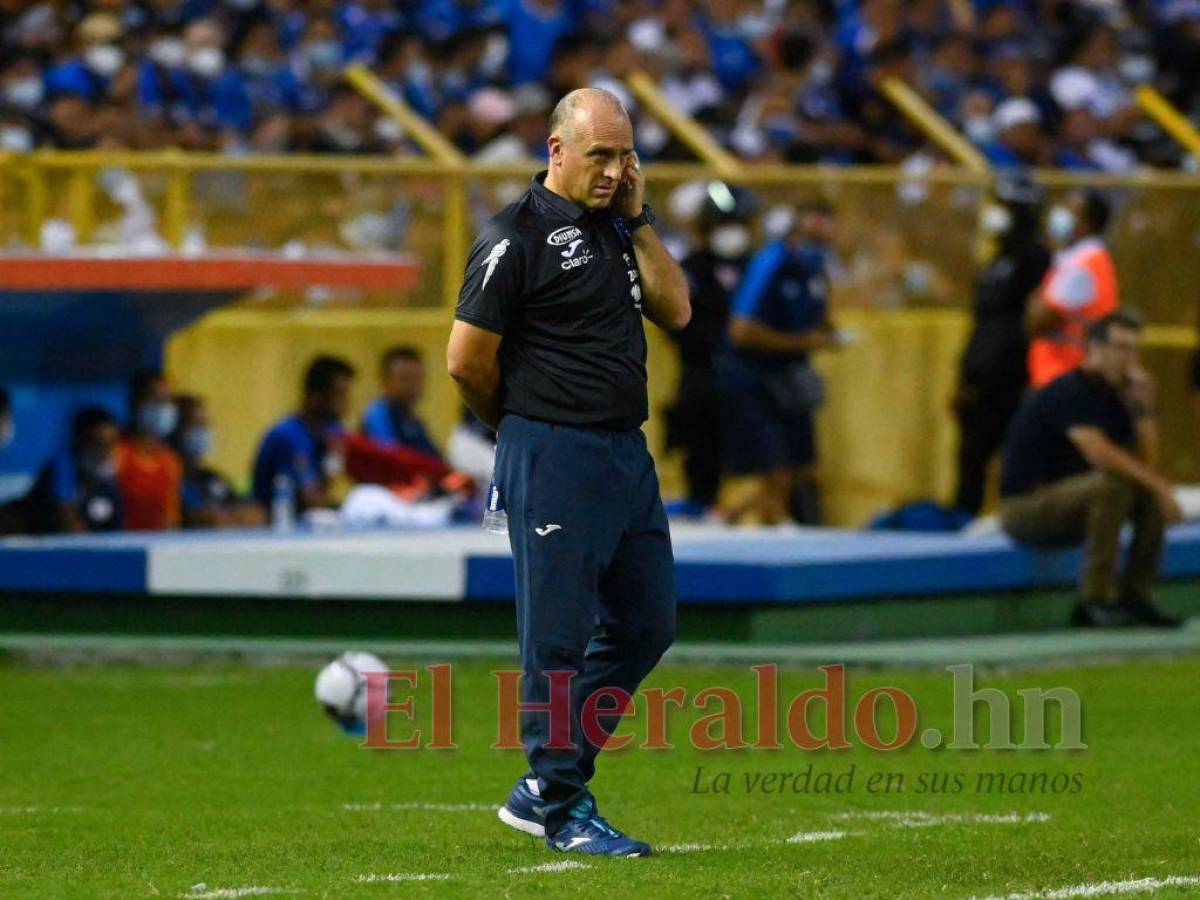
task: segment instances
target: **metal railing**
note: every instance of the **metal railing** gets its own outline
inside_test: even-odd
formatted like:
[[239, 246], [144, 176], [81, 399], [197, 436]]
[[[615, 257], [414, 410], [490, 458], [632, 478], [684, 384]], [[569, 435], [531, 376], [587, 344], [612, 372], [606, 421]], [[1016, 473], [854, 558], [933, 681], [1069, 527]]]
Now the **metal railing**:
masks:
[[[473, 163], [368, 70], [351, 66], [344, 77], [367, 98], [401, 125], [425, 156], [394, 158], [339, 156], [231, 156], [170, 151], [151, 153], [39, 152], [24, 154], [0, 153], [0, 247], [15, 250], [53, 249], [51, 238], [67, 233], [73, 246], [111, 245], [128, 230], [110, 185], [127, 173], [138, 183], [155, 234], [166, 247], [190, 253], [204, 246], [234, 247], [248, 244], [290, 252], [400, 251], [418, 257], [426, 272], [417, 297], [400, 298], [400, 306], [449, 307], [455, 300], [472, 234], [538, 168], [534, 163], [498, 166]], [[671, 191], [685, 183], [722, 179], [756, 190], [766, 207], [821, 197], [838, 209], [843, 223], [839, 246], [852, 268], [834, 302], [852, 307], [966, 306], [976, 262], [978, 215], [994, 176], [983, 156], [912, 89], [892, 79], [883, 89], [898, 111], [951, 161], [918, 173], [891, 166], [838, 167], [744, 164], [722, 149], [701, 126], [672, 107], [649, 76], [637, 71], [627, 79], [639, 102], [699, 158], [696, 163], [653, 163], [646, 166], [648, 190], [659, 209], [670, 208]], [[1118, 226], [1112, 240], [1120, 264], [1137, 276], [1123, 279], [1135, 303], [1150, 312], [1152, 342], [1175, 347], [1191, 343], [1190, 318], [1172, 310], [1200, 278], [1194, 255], [1198, 176], [1187, 172], [1144, 171], [1125, 176], [1038, 170], [1034, 176], [1053, 193], [1079, 186], [1103, 187], [1118, 199]], [[1137, 94], [1140, 105], [1182, 146], [1200, 155], [1200, 133], [1161, 96], [1146, 88]], [[664, 222], [686, 233], [687, 222]]]

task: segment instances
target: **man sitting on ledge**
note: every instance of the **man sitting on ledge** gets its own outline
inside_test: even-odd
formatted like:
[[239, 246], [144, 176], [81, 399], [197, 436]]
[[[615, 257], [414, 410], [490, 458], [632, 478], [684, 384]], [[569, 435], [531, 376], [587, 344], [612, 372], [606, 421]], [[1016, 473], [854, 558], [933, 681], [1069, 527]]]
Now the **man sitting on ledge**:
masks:
[[[1000, 516], [1003, 529], [1017, 541], [1039, 547], [1085, 545], [1080, 600], [1073, 610], [1072, 625], [1112, 627], [1138, 625], [1177, 627], [1181, 622], [1153, 605], [1151, 593], [1158, 576], [1165, 524], [1182, 518], [1169, 483], [1157, 470], [1157, 442], [1151, 381], [1139, 364], [1141, 322], [1127, 313], [1115, 312], [1095, 322], [1088, 334], [1086, 359], [1080, 368], [1061, 376], [1025, 398], [1010, 428], [1004, 454]], [[1133, 525], [1133, 537], [1121, 578], [1116, 576], [1122, 526], [1127, 520]]]

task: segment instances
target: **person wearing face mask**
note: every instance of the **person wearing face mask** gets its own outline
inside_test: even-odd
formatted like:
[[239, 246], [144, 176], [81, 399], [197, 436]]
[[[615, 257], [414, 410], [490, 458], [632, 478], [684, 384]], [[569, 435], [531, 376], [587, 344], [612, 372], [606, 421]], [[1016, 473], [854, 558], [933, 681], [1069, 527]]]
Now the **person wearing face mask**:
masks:
[[267, 432], [259, 446], [254, 464], [252, 494], [264, 510], [272, 510], [279, 487], [288, 489], [295, 512], [301, 513], [311, 509], [330, 508], [333, 504], [330, 489], [331, 480], [344, 469], [340, 445], [345, 431], [342, 423], [349, 409], [350, 389], [356, 373], [354, 368], [342, 358], [319, 355], [306, 369], [300, 410], [279, 422]]
[[41, 67], [36, 57], [18, 52], [4, 55], [0, 63], [0, 149], [12, 152], [28, 152], [46, 141], [50, 133], [44, 106], [45, 88]]
[[53, 457], [42, 467], [32, 488], [23, 500], [23, 531], [35, 534], [47, 534], [69, 532], [107, 532], [121, 530], [124, 518], [121, 491], [117, 482], [115, 455], [120, 433], [116, 419], [105, 409], [89, 407], [78, 411], [73, 418], [69, 446]]
[[211, 20], [201, 20], [190, 24], [185, 32], [186, 58], [178, 77], [178, 91], [193, 120], [207, 127], [243, 131], [250, 125], [251, 109], [243, 80], [236, 70], [228, 66], [224, 47], [225, 36], [218, 24]]
[[228, 528], [264, 525], [265, 515], [259, 504], [242, 499], [229, 479], [206, 463], [213, 446], [213, 433], [204, 399], [198, 395], [181, 394], [173, 398], [179, 417], [169, 442], [183, 463], [183, 480], [181, 498], [183, 526], [189, 528]]
[[730, 522], [753, 520], [769, 525], [791, 520], [814, 525], [820, 523], [815, 414], [824, 399], [824, 382], [810, 364], [811, 353], [843, 345], [828, 315], [828, 259], [835, 226], [834, 210], [821, 201], [798, 211], [789, 235], [771, 242], [753, 257], [731, 303], [728, 344], [720, 363], [722, 458], [724, 474], [738, 477], [740, 484], [730, 484], [723, 498], [723, 513]]
[[135, 374], [130, 387], [130, 422], [116, 453], [117, 476], [125, 511], [125, 528], [132, 530], [160, 530], [178, 528], [181, 522], [180, 500], [183, 469], [179, 458], [165, 442], [175, 428], [178, 416], [166, 378], [160, 370], [146, 369]]
[[1025, 318], [1026, 329], [1031, 338], [1028, 364], [1031, 386], [1038, 388], [1080, 365], [1084, 358], [1087, 328], [1119, 307], [1119, 287], [1115, 263], [1103, 238], [1112, 212], [1109, 203], [1097, 190], [1075, 191], [1063, 202], [1052, 207], [1046, 219], [1046, 231], [1058, 250], [1040, 288], [1030, 299]]
[[198, 125], [203, 129], [245, 131], [251, 123], [251, 105], [242, 76], [227, 63], [224, 47], [225, 35], [217, 22], [211, 19], [199, 19], [187, 25], [182, 41], [166, 32], [153, 41], [148, 49], [149, 63], [144, 63], [139, 80], [139, 103], [148, 111], [167, 112], [177, 125]]
[[27, 153], [35, 149], [36, 141], [33, 131], [27, 125], [23, 116], [15, 116], [0, 110], [0, 152]]
[[682, 330], [668, 333], [679, 349], [681, 366], [679, 388], [673, 405], [667, 409], [667, 447], [682, 449], [684, 474], [688, 484], [688, 500], [702, 511], [716, 505], [721, 473], [720, 440], [720, 398], [717, 359], [725, 338], [731, 294], [741, 280], [750, 257], [751, 235], [748, 223], [753, 214], [752, 196], [744, 190], [713, 181], [709, 186], [697, 223], [701, 242], [681, 263], [691, 291], [692, 319]]
[[84, 17], [76, 28], [73, 36], [78, 49], [77, 54], [50, 68], [45, 76], [45, 92], [51, 96], [76, 95], [90, 103], [96, 102], [109, 94], [113, 82], [125, 66], [127, 57], [122, 45], [123, 29], [118, 19], [109, 13], [96, 12]]
[[137, 100], [145, 112], [154, 115], [164, 115], [168, 112], [166, 106], [173, 93], [173, 73], [183, 66], [187, 52], [183, 39], [177, 31], [164, 29], [150, 36], [144, 56], [138, 63], [137, 80]]
[[1027, 343], [1023, 322], [1027, 300], [1042, 279], [1050, 263], [1050, 253], [1039, 237], [1039, 224], [1044, 200], [1042, 191], [1028, 178], [1004, 178], [997, 184], [994, 202], [985, 208], [981, 224], [996, 253], [976, 277], [974, 300], [974, 326], [960, 364], [960, 380], [953, 407], [960, 425], [956, 507], [975, 516], [982, 509], [988, 465], [1002, 445], [1004, 435], [1028, 384], [1026, 365]]

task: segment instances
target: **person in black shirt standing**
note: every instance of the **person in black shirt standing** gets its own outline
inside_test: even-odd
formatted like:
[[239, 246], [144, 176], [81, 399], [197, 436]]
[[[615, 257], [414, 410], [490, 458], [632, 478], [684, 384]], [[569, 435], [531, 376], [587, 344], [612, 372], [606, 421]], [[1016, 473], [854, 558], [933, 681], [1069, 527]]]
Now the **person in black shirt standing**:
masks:
[[961, 362], [961, 375], [954, 406], [960, 425], [956, 508], [977, 516], [983, 505], [988, 465], [1002, 445], [1008, 427], [1028, 386], [1027, 339], [1023, 321], [1028, 298], [1040, 283], [1051, 261], [1050, 253], [1039, 237], [1043, 192], [1027, 178], [1002, 179], [997, 186], [996, 203], [985, 210], [983, 225], [997, 239], [997, 254], [980, 273], [975, 284], [974, 327]]
[[[1006, 443], [1001, 488], [1001, 525], [1017, 541], [1037, 546], [1086, 545], [1080, 584], [1082, 597], [1073, 614], [1073, 624], [1104, 627], [1142, 624], [1173, 627], [1181, 623], [1152, 604], [1151, 593], [1158, 576], [1165, 524], [1183, 518], [1168, 481], [1156, 470], [1157, 432], [1153, 420], [1152, 386], [1138, 363], [1141, 324], [1120, 311], [1098, 321], [1091, 327], [1084, 365], [1030, 394], [1017, 412]], [[1121, 578], [1116, 577], [1121, 530], [1126, 520], [1133, 524], [1133, 538]]]
[[[535, 177], [528, 193], [493, 217], [471, 248], [447, 351], [448, 369], [468, 407], [499, 432], [493, 489], [506, 511], [516, 577], [518, 632], [523, 667], [521, 732], [531, 772], [520, 778], [498, 816], [516, 829], [542, 835], [551, 849], [612, 856], [645, 856], [651, 847], [614, 829], [599, 813], [588, 787], [600, 745], [616, 726], [629, 697], [675, 638], [674, 558], [655, 471], [640, 425], [647, 419], [645, 316], [666, 329], [682, 329], [691, 317], [686, 279], [655, 233], [627, 114], [617, 98], [604, 90], [580, 89], [562, 98], [550, 117], [549, 170]], [[600, 696], [600, 716], [583, 716], [585, 699]]]
[[667, 447], [681, 447], [684, 455], [683, 466], [689, 490], [688, 500], [705, 512], [717, 503], [721, 472], [720, 395], [717, 360], [725, 339], [732, 293], [741, 280], [750, 257], [751, 236], [747, 221], [752, 213], [751, 198], [743, 188], [731, 188], [721, 182], [712, 182], [698, 221], [702, 242], [681, 262], [689, 284], [693, 315], [687, 327], [671, 334], [679, 350], [681, 369], [675, 403], [667, 410]]

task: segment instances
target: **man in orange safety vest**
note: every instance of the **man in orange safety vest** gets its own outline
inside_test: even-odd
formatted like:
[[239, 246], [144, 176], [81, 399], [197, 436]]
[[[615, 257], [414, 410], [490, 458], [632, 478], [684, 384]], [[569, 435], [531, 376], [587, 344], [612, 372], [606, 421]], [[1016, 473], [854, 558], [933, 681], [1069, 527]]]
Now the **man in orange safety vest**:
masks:
[[1028, 362], [1031, 387], [1037, 389], [1079, 366], [1084, 359], [1087, 330], [1091, 324], [1116, 311], [1119, 305], [1119, 291], [1116, 271], [1110, 252], [1103, 239], [1111, 212], [1109, 202], [1095, 190], [1072, 193], [1066, 201], [1052, 208], [1047, 218], [1047, 231], [1060, 249], [1040, 287], [1031, 298], [1026, 317], [1026, 325], [1031, 337]]

